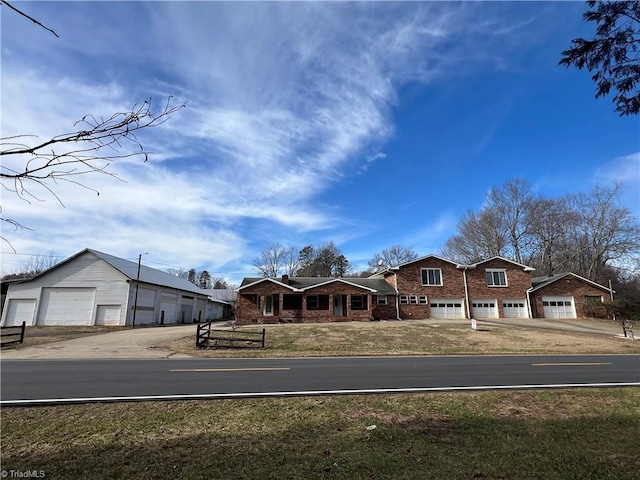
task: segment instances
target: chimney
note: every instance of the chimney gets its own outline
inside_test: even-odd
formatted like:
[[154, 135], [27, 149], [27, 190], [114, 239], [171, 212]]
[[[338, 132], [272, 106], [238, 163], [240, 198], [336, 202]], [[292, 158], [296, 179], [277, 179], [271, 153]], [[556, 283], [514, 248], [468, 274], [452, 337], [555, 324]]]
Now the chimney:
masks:
[[285, 275], [282, 275], [282, 283], [287, 284], [288, 286], [289, 282], [289, 276], [287, 274], [283, 274]]

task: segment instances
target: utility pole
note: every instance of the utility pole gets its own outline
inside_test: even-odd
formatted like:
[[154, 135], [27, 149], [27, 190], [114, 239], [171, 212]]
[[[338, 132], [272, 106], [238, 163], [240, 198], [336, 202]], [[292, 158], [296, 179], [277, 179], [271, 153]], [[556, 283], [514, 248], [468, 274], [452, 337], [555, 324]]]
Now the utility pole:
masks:
[[143, 254], [139, 254], [136, 282], [136, 288], [134, 302], [134, 306], [132, 324], [132, 328], [136, 327], [135, 326], [137, 307], [138, 294], [140, 277], [141, 261], [141, 257], [146, 254], [148, 253], [148, 252]]

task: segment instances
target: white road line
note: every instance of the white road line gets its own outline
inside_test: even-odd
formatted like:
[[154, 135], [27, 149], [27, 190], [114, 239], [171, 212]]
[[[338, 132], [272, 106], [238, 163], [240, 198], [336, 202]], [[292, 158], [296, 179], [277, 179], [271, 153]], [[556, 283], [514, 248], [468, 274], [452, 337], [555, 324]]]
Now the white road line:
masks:
[[593, 383], [571, 384], [521, 385], [495, 386], [420, 387], [412, 388], [367, 389], [351, 390], [320, 390], [298, 391], [266, 392], [200, 394], [155, 395], [137, 396], [92, 397], [22, 400], [0, 400], [0, 406], [21, 406], [50, 404], [51, 405], [59, 404], [105, 402], [144, 401], [175, 400], [218, 399], [251, 398], [280, 397], [314, 396], [331, 395], [373, 394], [392, 393], [410, 393], [433, 392], [490, 390], [531, 389], [580, 388], [623, 387], [640, 387], [640, 382], [624, 382], [620, 383]]
[[232, 372], [255, 371], [285, 371], [291, 369], [288, 367], [258, 367], [254, 368], [208, 368], [186, 369], [170, 369], [169, 372]]
[[595, 366], [606, 365], [610, 365], [613, 363], [601, 362], [593, 362], [589, 363], [585, 362], [580, 363], [576, 362], [560, 362], [556, 363], [535, 363], [531, 366]]

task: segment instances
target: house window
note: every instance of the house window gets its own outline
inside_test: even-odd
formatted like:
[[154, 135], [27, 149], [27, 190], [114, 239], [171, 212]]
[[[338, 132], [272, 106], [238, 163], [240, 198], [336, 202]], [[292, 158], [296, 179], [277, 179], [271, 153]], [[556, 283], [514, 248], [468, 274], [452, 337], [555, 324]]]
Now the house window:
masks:
[[503, 269], [499, 270], [486, 270], [486, 280], [488, 286], [507, 286], [506, 270]]
[[302, 299], [302, 294], [283, 294], [283, 310], [301, 310], [303, 302]]
[[351, 295], [351, 309], [354, 310], [366, 310], [367, 308], [367, 296], [365, 295]]
[[603, 302], [603, 299], [601, 295], [585, 295], [584, 300], [585, 300], [585, 304], [593, 305], [594, 304], [598, 304]]
[[415, 305], [418, 304], [418, 297], [415, 295], [411, 295], [410, 298], [410, 303], [411, 305]]
[[377, 300], [376, 301], [377, 305], [387, 305], [387, 297], [385, 296], [377, 296]]
[[405, 305], [407, 305], [409, 302], [409, 297], [406, 295], [400, 295], [400, 304]]
[[421, 269], [422, 283], [423, 286], [442, 286], [442, 280], [441, 269], [437, 268], [435, 269]]
[[307, 310], [329, 310], [329, 295], [307, 295]]
[[419, 304], [424, 305], [428, 304], [427, 303], [427, 297], [424, 295], [420, 295], [419, 298]]

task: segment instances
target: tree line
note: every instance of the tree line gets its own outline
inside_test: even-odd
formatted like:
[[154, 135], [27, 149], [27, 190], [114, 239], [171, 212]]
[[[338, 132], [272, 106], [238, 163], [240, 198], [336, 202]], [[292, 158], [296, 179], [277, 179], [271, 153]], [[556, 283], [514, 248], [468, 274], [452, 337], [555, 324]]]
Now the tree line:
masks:
[[221, 277], [212, 277], [210, 273], [207, 270], [199, 271], [193, 268], [188, 270], [184, 268], [170, 268], [165, 271], [170, 274], [180, 278], [186, 279], [203, 289], [225, 289], [230, 288], [227, 282]]
[[520, 179], [513, 179], [498, 187], [491, 187], [484, 205], [479, 211], [468, 211], [458, 223], [457, 232], [448, 239], [442, 251], [442, 255], [462, 263], [472, 263], [495, 256], [501, 256], [536, 268], [537, 274], [542, 275], [570, 271], [595, 282], [606, 284], [615, 271], [624, 269], [633, 272], [640, 270], [640, 224], [630, 210], [619, 203], [621, 188], [617, 183], [610, 187], [597, 186], [585, 193], [571, 194], [553, 198], [541, 196], [534, 193], [529, 183]]
[[265, 246], [258, 256], [254, 257], [253, 264], [256, 273], [263, 277], [276, 277], [285, 274], [291, 277], [366, 277], [385, 268], [398, 265], [418, 258], [418, 253], [413, 249], [400, 245], [396, 245], [376, 253], [368, 263], [369, 268], [362, 271], [353, 270], [348, 259], [339, 249], [333, 241], [316, 246], [308, 245], [299, 250], [292, 246], [285, 246], [276, 242]]

